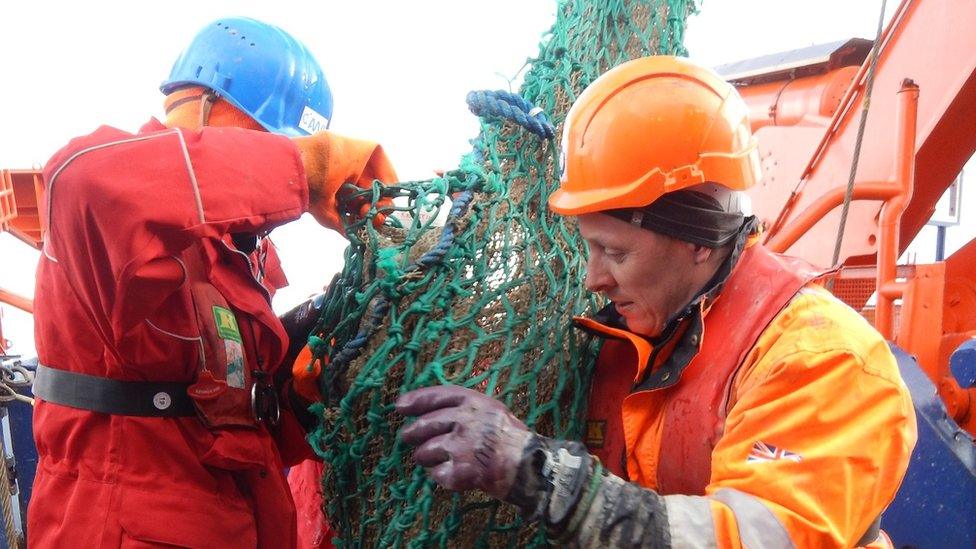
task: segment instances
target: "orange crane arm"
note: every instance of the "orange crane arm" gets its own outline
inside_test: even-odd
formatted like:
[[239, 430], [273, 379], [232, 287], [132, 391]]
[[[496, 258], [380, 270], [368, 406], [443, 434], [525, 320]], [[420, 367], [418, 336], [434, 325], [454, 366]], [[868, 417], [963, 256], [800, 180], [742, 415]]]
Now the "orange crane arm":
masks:
[[[967, 28], [976, 18], [976, 3], [969, 0], [903, 0], [879, 41], [880, 47], [856, 179], [857, 184], [866, 184], [864, 192], [854, 190], [859, 199], [852, 204], [840, 259], [849, 263], [862, 263], [876, 252], [881, 205], [870, 189], [894, 184], [897, 175], [893, 152], [897, 149], [896, 115], [901, 82], [909, 78], [919, 85], [917, 136], [914, 146], [916, 190], [901, 219], [900, 254], [932, 214], [936, 203], [976, 148], [976, 50], [976, 35]], [[823, 109], [805, 115], [786, 112], [786, 98], [796, 99], [806, 93], [807, 103], [824, 104], [834, 92], [812, 92], [810, 82], [783, 89], [771, 106], [769, 88], [743, 89], [743, 94], [751, 104], [765, 170], [762, 183], [752, 194], [755, 212], [772, 225], [779, 218], [766, 240], [773, 247], [822, 265], [830, 264], [837, 233], [841, 208], [824, 208], [823, 197], [846, 189], [864, 96], [869, 59], [861, 68], [830, 119], [825, 119]], [[813, 213], [807, 208], [820, 208], [816, 224], [798, 234], [794, 222]], [[819, 80], [820, 87], [835, 90], [847, 74], [828, 73]], [[785, 127], [757, 121], [773, 108], [779, 118], [798, 125]], [[786, 227], [792, 227], [787, 239], [782, 234]]]

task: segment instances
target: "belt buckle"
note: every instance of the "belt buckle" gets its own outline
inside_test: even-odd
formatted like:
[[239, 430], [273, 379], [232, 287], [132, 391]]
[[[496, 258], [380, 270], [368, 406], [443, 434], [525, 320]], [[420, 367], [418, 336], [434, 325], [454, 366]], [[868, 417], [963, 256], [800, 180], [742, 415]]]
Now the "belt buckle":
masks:
[[265, 372], [254, 372], [255, 381], [252, 386], [251, 391], [251, 408], [252, 414], [256, 421], [265, 423], [271, 426], [275, 426], [279, 423], [280, 417], [280, 408], [277, 394], [272, 385], [264, 381]]

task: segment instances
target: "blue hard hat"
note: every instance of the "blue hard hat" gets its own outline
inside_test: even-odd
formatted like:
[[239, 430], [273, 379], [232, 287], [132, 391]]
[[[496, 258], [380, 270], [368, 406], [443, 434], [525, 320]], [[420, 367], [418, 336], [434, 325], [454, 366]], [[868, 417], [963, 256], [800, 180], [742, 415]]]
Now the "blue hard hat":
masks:
[[217, 20], [201, 30], [176, 61], [168, 79], [159, 87], [165, 95], [185, 85], [202, 85], [214, 90], [231, 103], [246, 113], [271, 132], [292, 136], [308, 135], [328, 128], [332, 115], [333, 101], [331, 92], [322, 70], [312, 55], [303, 44], [278, 27], [249, 18], [234, 17]]

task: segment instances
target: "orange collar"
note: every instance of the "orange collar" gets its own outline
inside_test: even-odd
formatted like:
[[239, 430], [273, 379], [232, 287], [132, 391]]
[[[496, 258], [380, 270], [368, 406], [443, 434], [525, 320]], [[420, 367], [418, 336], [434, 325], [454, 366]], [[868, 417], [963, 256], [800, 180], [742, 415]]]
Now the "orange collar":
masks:
[[217, 94], [209, 95], [206, 88], [202, 86], [191, 86], [178, 89], [167, 95], [164, 102], [164, 107], [166, 114], [165, 126], [172, 128], [176, 127], [193, 130], [200, 130], [202, 126], [233, 127], [262, 131], [266, 131], [258, 122]]

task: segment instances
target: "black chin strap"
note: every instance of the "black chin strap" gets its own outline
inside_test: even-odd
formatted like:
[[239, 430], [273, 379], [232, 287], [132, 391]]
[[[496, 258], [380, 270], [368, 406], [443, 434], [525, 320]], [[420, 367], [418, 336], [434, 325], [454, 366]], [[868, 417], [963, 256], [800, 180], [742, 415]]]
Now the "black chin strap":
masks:
[[754, 215], [743, 219], [730, 241], [735, 240], [729, 255], [716, 271], [712, 277], [688, 304], [687, 306], [673, 316], [666, 325], [677, 324], [694, 310], [700, 309], [700, 304], [704, 302], [706, 306], [720, 293], [746, 246], [749, 236], [755, 232], [758, 221]]
[[197, 101], [200, 101], [199, 120], [199, 127], [202, 128], [208, 125], [213, 104], [221, 97], [218, 93], [212, 90], [205, 90], [200, 94], [196, 94], [181, 98], [167, 105], [164, 112], [169, 116], [169, 113], [185, 104]]
[[211, 90], [206, 90], [200, 97], [201, 104], [200, 109], [200, 114], [199, 127], [202, 128], [208, 126], [211, 110], [213, 105], [219, 97], [217, 93]]
[[183, 105], [191, 102], [200, 100], [201, 95], [191, 95], [179, 99], [174, 101], [166, 106], [165, 110], [165, 114], [167, 114]]

